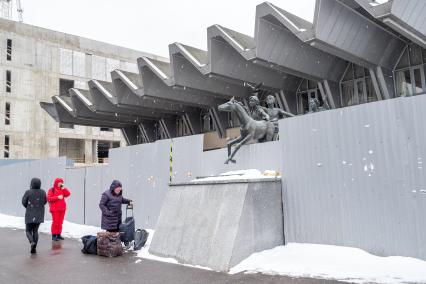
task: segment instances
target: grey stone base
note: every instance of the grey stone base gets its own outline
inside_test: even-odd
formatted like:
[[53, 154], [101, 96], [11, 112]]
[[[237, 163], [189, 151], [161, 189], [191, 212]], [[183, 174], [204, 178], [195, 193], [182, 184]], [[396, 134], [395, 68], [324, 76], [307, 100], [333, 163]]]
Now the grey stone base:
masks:
[[207, 267], [220, 271], [226, 271], [253, 253], [284, 244], [281, 187], [281, 180], [277, 179], [270, 180], [243, 180], [224, 183], [218, 182], [191, 184], [179, 184], [171, 185], [171, 189], [168, 193], [162, 208], [150, 249], [151, 254], [166, 257], [172, 257], [183, 263]]

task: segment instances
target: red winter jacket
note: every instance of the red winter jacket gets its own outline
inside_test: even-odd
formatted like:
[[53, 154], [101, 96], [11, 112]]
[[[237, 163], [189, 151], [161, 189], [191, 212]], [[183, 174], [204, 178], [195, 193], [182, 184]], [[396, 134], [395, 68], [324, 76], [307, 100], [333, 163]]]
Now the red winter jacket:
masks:
[[[62, 182], [63, 184], [63, 179], [59, 178], [55, 178], [54, 184], [53, 188], [49, 189], [47, 195], [47, 199], [49, 203], [50, 207], [50, 212], [63, 211], [67, 210], [66, 209], [66, 205], [65, 198], [66, 197], [70, 196], [70, 191], [66, 188], [59, 188], [58, 183]], [[58, 199], [58, 195], [63, 195], [64, 199]]]

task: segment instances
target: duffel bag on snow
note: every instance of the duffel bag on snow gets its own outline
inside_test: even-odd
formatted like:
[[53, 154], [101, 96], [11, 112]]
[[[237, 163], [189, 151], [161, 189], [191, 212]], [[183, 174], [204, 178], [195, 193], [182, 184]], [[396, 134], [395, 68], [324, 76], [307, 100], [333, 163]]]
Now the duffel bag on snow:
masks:
[[149, 234], [146, 230], [142, 229], [137, 229], [135, 233], [134, 248], [134, 250], [140, 250], [145, 244], [148, 238]]
[[123, 250], [120, 238], [120, 233], [118, 232], [100, 232], [98, 233], [97, 234], [97, 254], [102, 256], [111, 257], [121, 256], [123, 254]]
[[[129, 243], [134, 240], [135, 230], [135, 221], [133, 215], [133, 206], [127, 204], [126, 209], [126, 216], [125, 220], [119, 227], [119, 231], [121, 235], [121, 241], [125, 243]], [[128, 217], [127, 212], [129, 210], [131, 210], [132, 214], [132, 216]]]
[[81, 238], [83, 244], [82, 253], [87, 254], [92, 254], [96, 255], [97, 253], [97, 236], [87, 235]]

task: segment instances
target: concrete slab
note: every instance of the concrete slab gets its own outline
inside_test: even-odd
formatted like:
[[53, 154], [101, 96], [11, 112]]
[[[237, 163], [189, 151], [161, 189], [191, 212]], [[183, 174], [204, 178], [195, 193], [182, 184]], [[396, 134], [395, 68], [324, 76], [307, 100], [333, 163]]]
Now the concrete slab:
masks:
[[253, 253], [284, 244], [281, 190], [281, 180], [238, 180], [225, 183], [211, 182], [191, 184], [172, 184], [162, 208], [150, 249], [151, 253], [156, 255], [175, 258], [181, 262], [208, 267], [218, 271], [226, 271]]

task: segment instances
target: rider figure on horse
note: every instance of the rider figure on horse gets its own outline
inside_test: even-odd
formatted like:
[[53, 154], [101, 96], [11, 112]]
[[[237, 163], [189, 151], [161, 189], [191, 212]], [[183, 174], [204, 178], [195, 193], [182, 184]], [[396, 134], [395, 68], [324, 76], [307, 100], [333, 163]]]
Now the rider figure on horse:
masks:
[[269, 121], [270, 119], [270, 117], [266, 112], [260, 105], [260, 102], [257, 96], [255, 95], [253, 95], [249, 97], [249, 105], [248, 112], [251, 117], [255, 120], [264, 120]]

